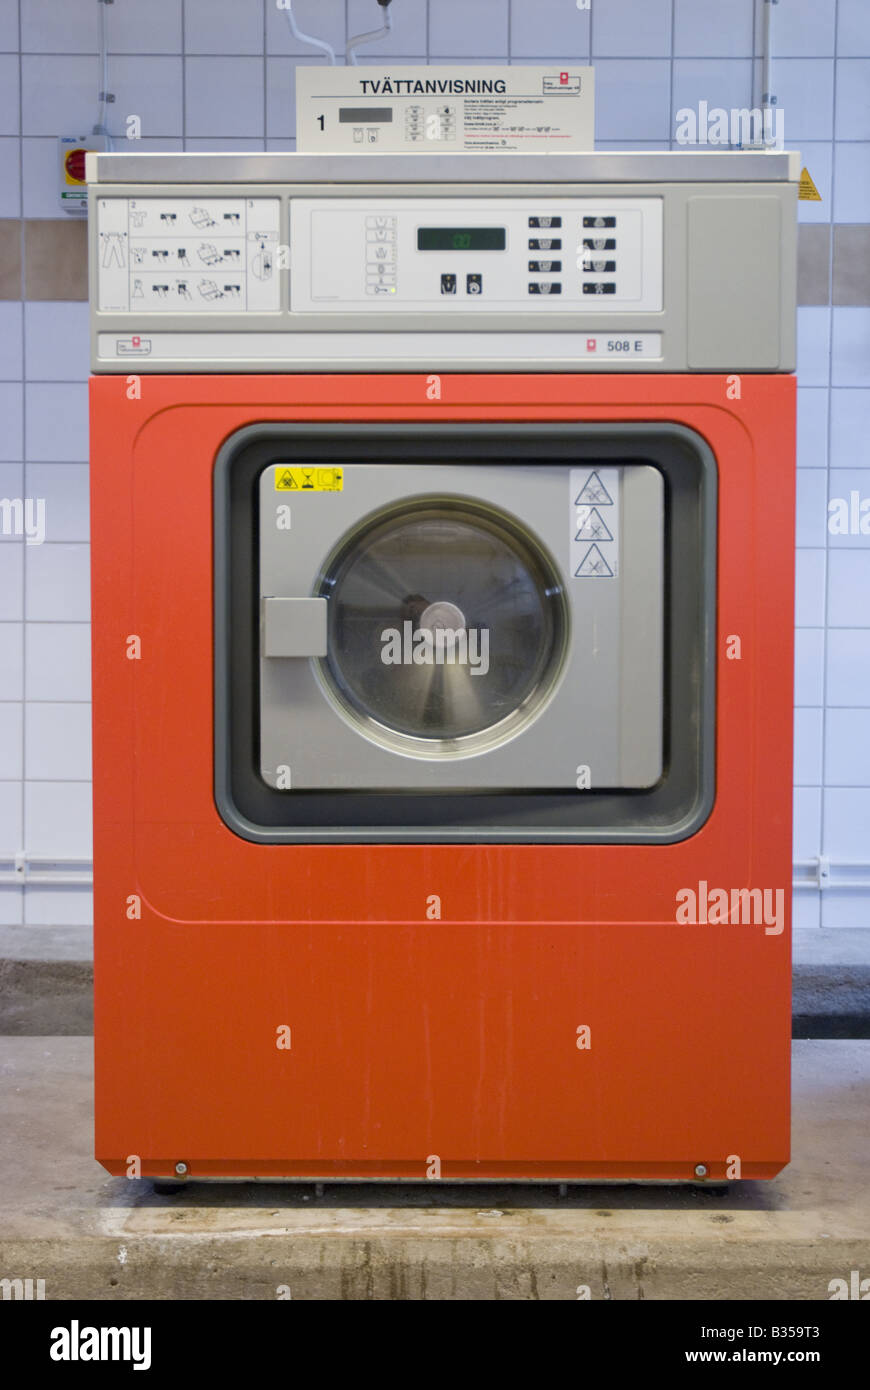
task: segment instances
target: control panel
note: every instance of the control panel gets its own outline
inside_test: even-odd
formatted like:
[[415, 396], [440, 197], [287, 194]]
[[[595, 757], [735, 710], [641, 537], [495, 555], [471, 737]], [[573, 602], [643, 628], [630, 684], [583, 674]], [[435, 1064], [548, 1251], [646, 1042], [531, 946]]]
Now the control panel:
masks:
[[[768, 372], [794, 369], [795, 209], [800, 163], [797, 154], [680, 152], [559, 154], [465, 154], [441, 160], [414, 154], [90, 154], [88, 172], [92, 365], [96, 372], [456, 372], [463, 371]], [[409, 104], [460, 105], [457, 91], [410, 93]], [[340, 80], [381, 83], [368, 64]], [[360, 93], [384, 106], [384, 91], [369, 84]], [[407, 116], [414, 134], [420, 113]], [[433, 68], [431, 81], [448, 80]]]
[[291, 199], [291, 311], [346, 312], [350, 309], [371, 310], [375, 302], [386, 310], [506, 310], [595, 308], [596, 313], [620, 311], [657, 312], [663, 308], [662, 197], [546, 199], [348, 199], [344, 198]]
[[174, 313], [214, 313], [279, 310], [281, 301], [281, 278], [278, 272], [280, 202], [279, 198], [139, 198], [100, 198], [97, 202], [97, 239], [98, 307], [103, 312]]

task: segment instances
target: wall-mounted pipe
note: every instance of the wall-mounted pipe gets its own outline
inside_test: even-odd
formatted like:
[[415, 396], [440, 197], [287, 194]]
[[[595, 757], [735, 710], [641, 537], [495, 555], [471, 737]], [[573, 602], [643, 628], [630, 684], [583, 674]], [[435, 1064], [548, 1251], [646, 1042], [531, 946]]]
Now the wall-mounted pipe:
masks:
[[92, 134], [105, 137], [108, 150], [114, 149], [114, 142], [107, 125], [106, 108], [109, 102], [115, 100], [109, 92], [108, 75], [108, 46], [106, 30], [106, 6], [112, 4], [115, 0], [97, 0], [99, 19], [100, 88], [98, 94], [98, 109], [96, 122], [92, 130]]
[[776, 103], [772, 92], [773, 8], [780, 0], [760, 0], [760, 12], [759, 16], [760, 34], [756, 33], [756, 52], [753, 59], [753, 107], [762, 113], [761, 128], [747, 148], [765, 148], [765, 135], [774, 129], [773, 109]]
[[299, 41], [315, 48], [324, 53], [332, 65], [336, 65], [336, 56], [333, 47], [325, 41], [308, 34], [299, 29], [292, 9], [292, 0], [283, 0], [282, 8], [288, 22], [292, 35]]
[[[42, 884], [60, 886], [91, 886], [93, 879], [92, 860], [88, 858], [31, 855], [23, 851], [13, 855], [0, 855], [0, 885]], [[793, 890], [829, 891], [833, 890], [870, 891], [870, 860], [831, 860], [826, 856], [819, 856], [813, 859], [794, 861], [792, 886]]]
[[392, 24], [390, 6], [393, 0], [377, 0], [377, 3], [384, 9], [384, 23], [381, 28], [363, 33], [349, 40], [346, 47], [346, 59], [352, 65], [358, 65], [358, 60], [356, 54], [356, 49], [361, 46], [375, 41], [386, 36], [391, 32]]

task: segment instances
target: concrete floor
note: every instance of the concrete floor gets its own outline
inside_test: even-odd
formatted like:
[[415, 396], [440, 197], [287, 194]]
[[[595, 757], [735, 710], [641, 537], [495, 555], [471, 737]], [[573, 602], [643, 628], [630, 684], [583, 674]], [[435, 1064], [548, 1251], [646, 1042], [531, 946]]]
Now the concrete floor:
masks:
[[827, 1299], [830, 1279], [870, 1276], [870, 1138], [870, 1041], [801, 1041], [794, 1045], [793, 1162], [773, 1183], [743, 1183], [725, 1194], [694, 1188], [612, 1186], [572, 1187], [562, 1199], [556, 1187], [330, 1186], [319, 1196], [312, 1185], [192, 1185], [177, 1197], [157, 1197], [149, 1184], [109, 1178], [91, 1157], [91, 1043], [84, 1037], [0, 1038], [0, 1277], [44, 1279], [46, 1299], [274, 1299], [289, 1294], [295, 1299], [575, 1299], [584, 1285], [595, 1299]]

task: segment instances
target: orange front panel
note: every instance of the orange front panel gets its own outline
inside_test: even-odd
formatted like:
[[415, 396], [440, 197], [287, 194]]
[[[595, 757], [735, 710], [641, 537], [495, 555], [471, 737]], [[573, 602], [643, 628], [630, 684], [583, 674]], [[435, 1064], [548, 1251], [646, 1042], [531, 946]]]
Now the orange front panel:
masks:
[[[789, 1158], [790, 928], [677, 923], [676, 893], [687, 887], [780, 889], [790, 901], [794, 379], [746, 375], [736, 401], [733, 377], [444, 376], [440, 401], [430, 401], [423, 376], [142, 377], [140, 398], [124, 378], [91, 380], [95, 784], [97, 1155], [111, 1172], [122, 1173], [134, 1153], [146, 1174], [166, 1173], [183, 1159], [193, 1175], [426, 1176], [437, 1156], [442, 1177], [691, 1177], [697, 1162], [721, 1178], [736, 1154], [743, 1177], [772, 1176]], [[675, 845], [259, 845], [240, 840], [222, 822], [213, 802], [212, 469], [221, 442], [253, 421], [359, 421], [363, 422], [670, 421], [689, 426], [709, 442], [719, 467], [716, 803], [700, 832]], [[741, 660], [726, 660], [726, 640], [741, 638]], [[426, 918], [429, 895], [442, 899], [441, 920]], [[280, 1026], [290, 1028], [290, 1048], [275, 1046]], [[141, 660], [127, 659], [132, 636], [141, 640]], [[591, 1047], [576, 1046], [582, 1025], [590, 1029]]]

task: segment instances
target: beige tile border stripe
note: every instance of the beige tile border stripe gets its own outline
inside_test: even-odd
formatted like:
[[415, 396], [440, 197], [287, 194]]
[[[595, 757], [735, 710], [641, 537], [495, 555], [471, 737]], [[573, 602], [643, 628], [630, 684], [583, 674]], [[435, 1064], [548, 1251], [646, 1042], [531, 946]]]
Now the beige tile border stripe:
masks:
[[[0, 219], [0, 300], [61, 301], [86, 301], [88, 296], [86, 219]], [[870, 306], [870, 224], [850, 224], [804, 223], [799, 228], [798, 249], [798, 304], [803, 305]]]

